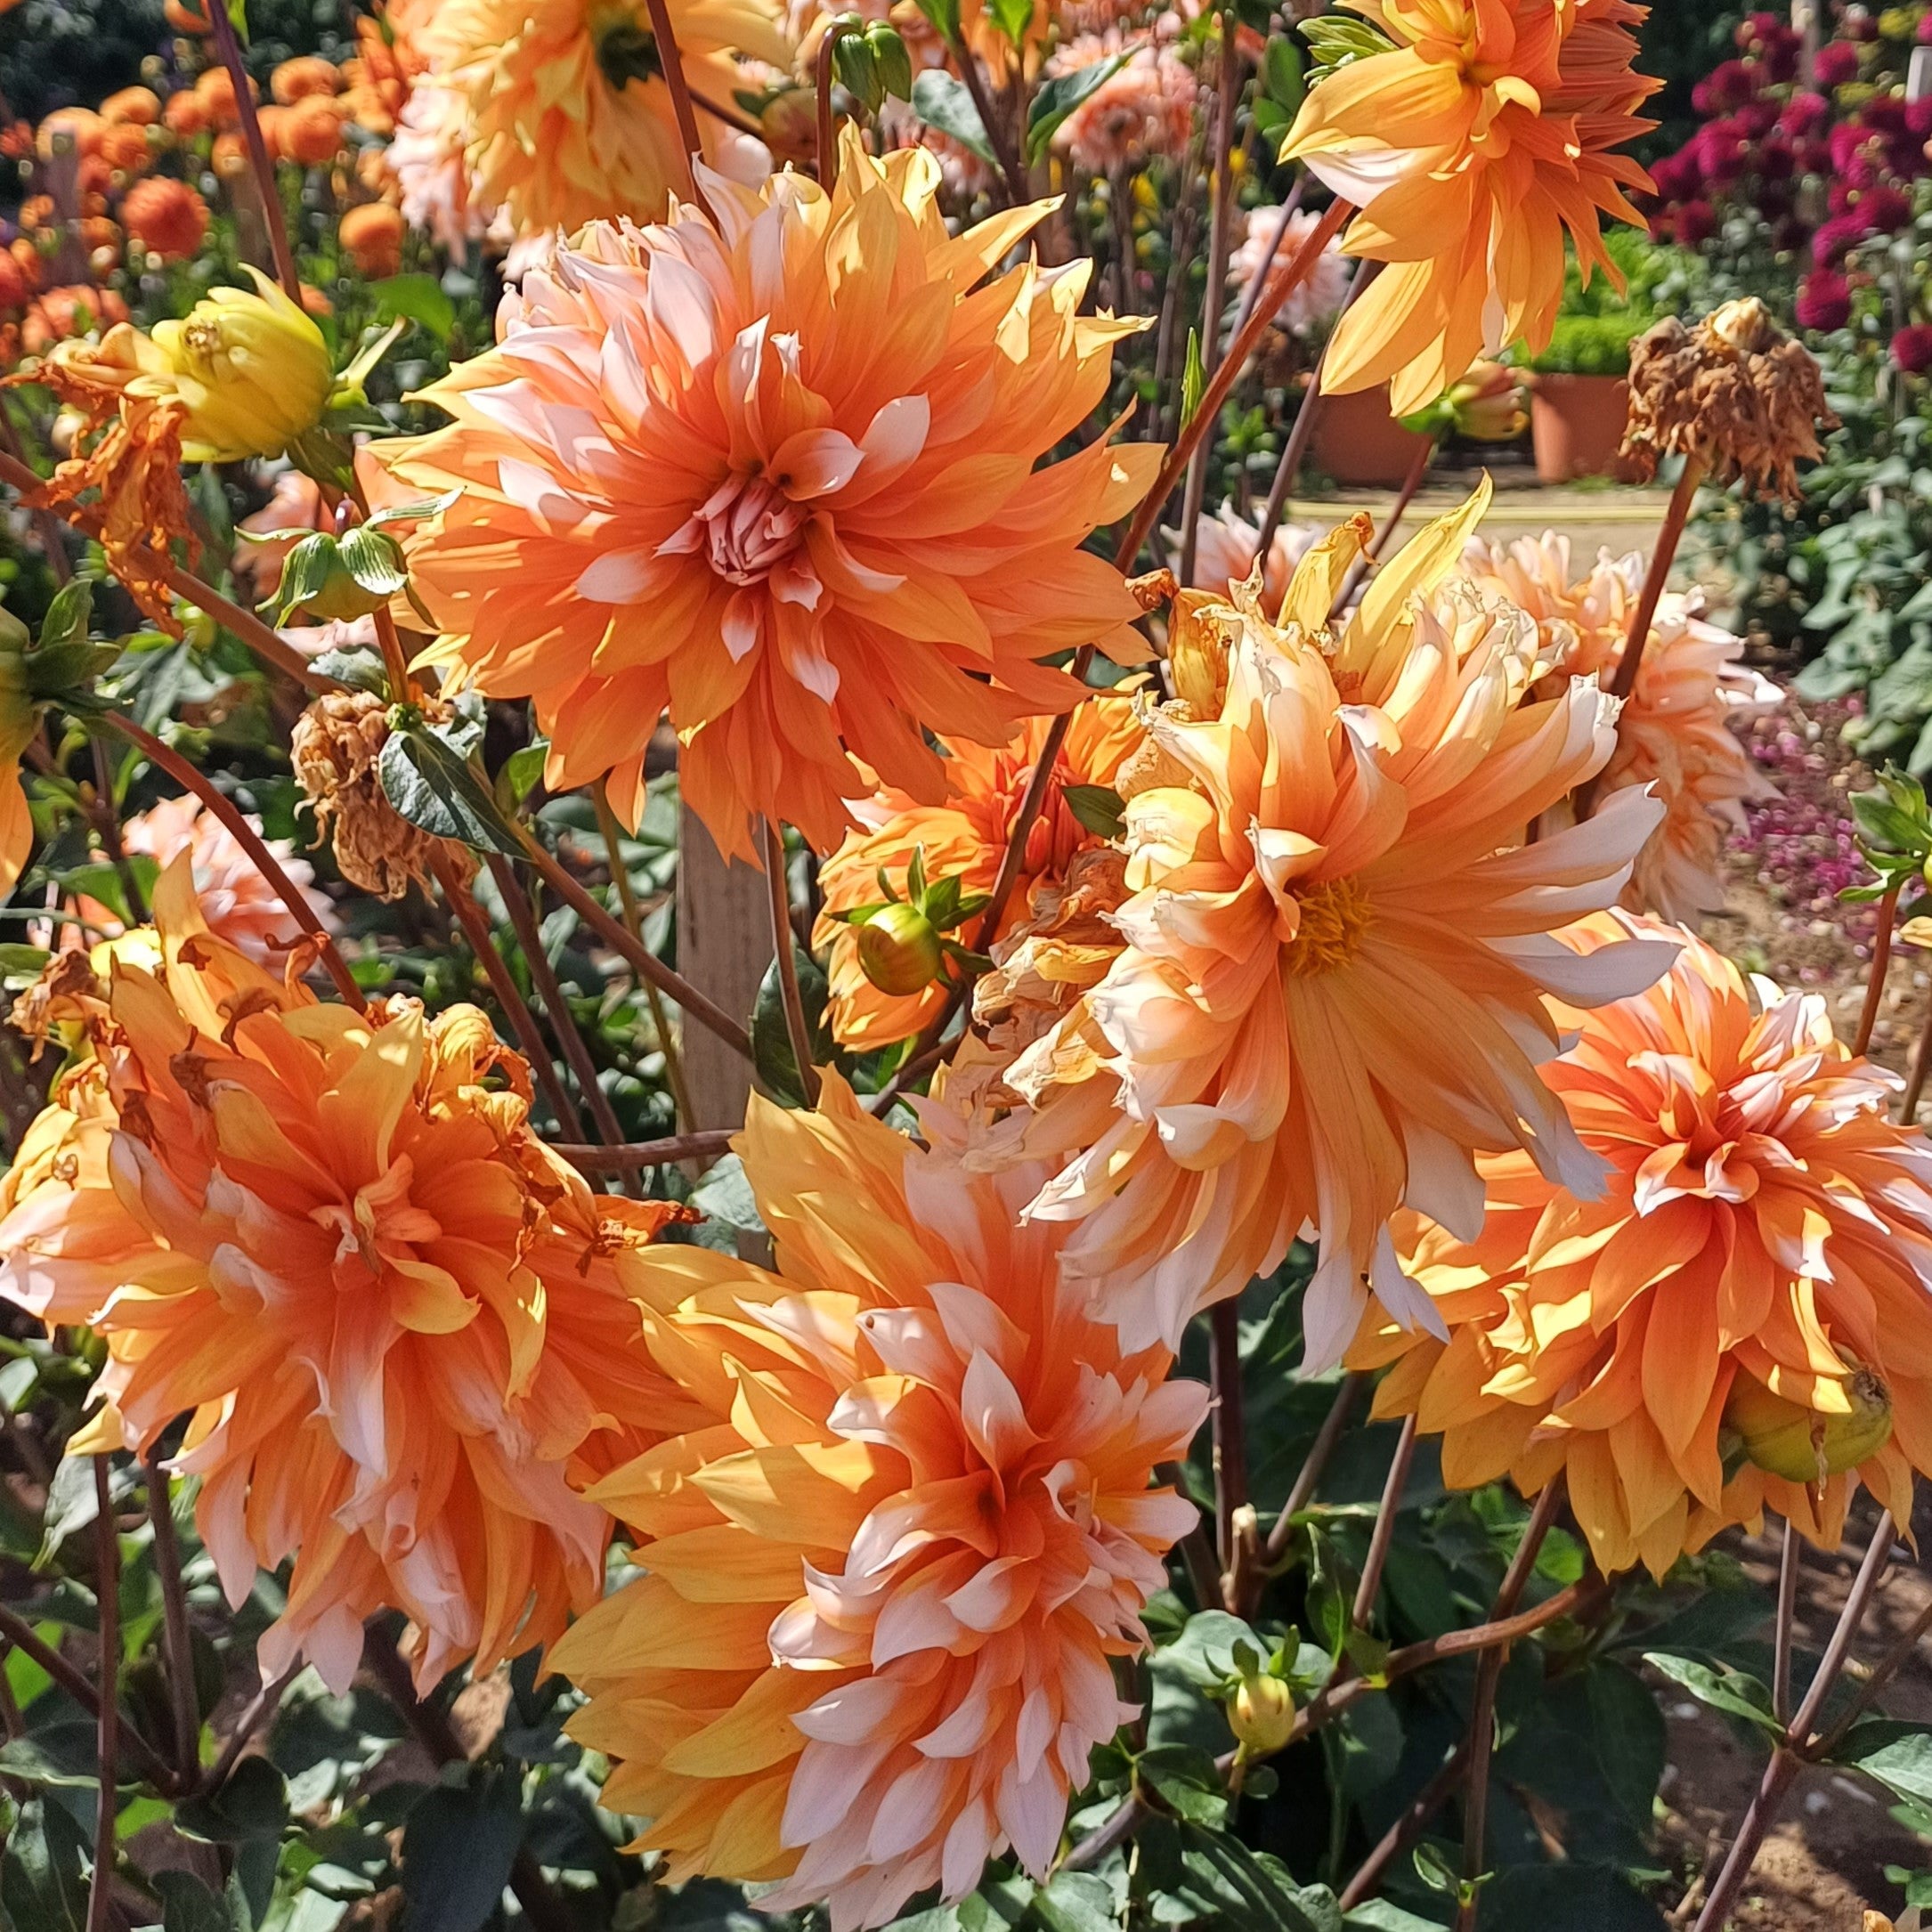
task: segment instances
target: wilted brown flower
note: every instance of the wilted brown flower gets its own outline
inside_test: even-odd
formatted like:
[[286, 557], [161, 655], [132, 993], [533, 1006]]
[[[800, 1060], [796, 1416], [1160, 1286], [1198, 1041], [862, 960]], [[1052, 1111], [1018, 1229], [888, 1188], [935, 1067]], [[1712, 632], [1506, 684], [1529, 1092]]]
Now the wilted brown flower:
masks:
[[[329, 835], [338, 870], [348, 882], [388, 901], [402, 897], [413, 880], [426, 880], [430, 861], [442, 842], [405, 821], [396, 812], [382, 789], [377, 765], [390, 732], [386, 701], [369, 692], [334, 691], [316, 698], [296, 722], [291, 739], [292, 766], [313, 813], [319, 835]], [[421, 709], [435, 723], [451, 716], [449, 707], [425, 698]]]
[[1665, 455], [1677, 454], [1706, 465], [1712, 481], [1723, 484], [1742, 477], [1757, 492], [1775, 491], [1789, 503], [1798, 497], [1796, 462], [1822, 455], [1818, 432], [1838, 427], [1839, 419], [1826, 401], [1819, 365], [1808, 351], [1780, 331], [1760, 299], [1747, 297], [1726, 303], [1690, 328], [1674, 317], [1662, 320], [1631, 345], [1629, 417], [1621, 454], [1649, 482]]

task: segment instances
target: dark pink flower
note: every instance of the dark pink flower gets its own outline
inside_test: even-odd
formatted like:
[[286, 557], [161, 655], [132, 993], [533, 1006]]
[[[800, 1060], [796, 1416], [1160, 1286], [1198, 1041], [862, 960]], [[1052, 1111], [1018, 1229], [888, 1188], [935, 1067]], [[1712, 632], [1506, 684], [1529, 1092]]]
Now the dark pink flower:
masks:
[[1807, 275], [1799, 286], [1796, 302], [1796, 316], [1800, 326], [1808, 330], [1829, 332], [1844, 327], [1851, 318], [1851, 288], [1845, 276], [1834, 269], [1819, 269]]
[[1881, 183], [1865, 191], [1857, 200], [1857, 212], [1865, 223], [1869, 231], [1896, 233], [1910, 224], [1912, 214], [1912, 198], [1904, 190], [1888, 183]]
[[1820, 89], [1829, 91], [1853, 81], [1857, 77], [1860, 63], [1856, 47], [1846, 41], [1839, 40], [1829, 43], [1820, 49], [1814, 64], [1814, 77]]
[[1891, 358], [1897, 368], [1906, 374], [1920, 374], [1932, 368], [1932, 323], [1913, 323], [1903, 328], [1893, 337], [1890, 345]]
[[1817, 133], [1831, 118], [1831, 102], [1822, 95], [1814, 92], [1802, 91], [1793, 94], [1785, 104], [1781, 116], [1781, 123], [1793, 137], [1803, 138]]
[[1814, 259], [1820, 266], [1837, 264], [1855, 246], [1865, 239], [1869, 231], [1860, 214], [1852, 212], [1834, 215], [1820, 226], [1814, 236], [1812, 246]]
[[1696, 248], [1716, 232], [1717, 223], [1716, 213], [1709, 201], [1699, 199], [1685, 202], [1676, 212], [1675, 238], [1681, 246]]

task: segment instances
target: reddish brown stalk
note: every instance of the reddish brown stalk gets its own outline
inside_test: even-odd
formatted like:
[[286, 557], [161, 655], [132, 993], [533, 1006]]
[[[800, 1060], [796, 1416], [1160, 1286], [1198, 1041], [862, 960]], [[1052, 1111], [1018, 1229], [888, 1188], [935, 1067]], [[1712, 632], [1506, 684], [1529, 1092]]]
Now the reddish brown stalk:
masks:
[[1878, 903], [1871, 958], [1869, 968], [1865, 995], [1851, 1050], [1855, 1055], [1864, 1055], [1869, 1050], [1878, 1018], [1891, 952], [1896, 911], [1903, 888], [1903, 881], [1889, 888]]
[[1928, 1067], [1932, 1067], [1932, 1002], [1928, 1002], [1928, 1012], [1917, 1043], [1904, 1091], [1901, 1098], [1899, 1116], [1901, 1123], [1908, 1126], [1914, 1124], [1927, 1080]]
[[172, 1514], [168, 1475], [152, 1448], [141, 1456], [152, 1528], [155, 1569], [161, 1590], [168, 1689], [175, 1729], [176, 1757], [184, 1776], [193, 1778], [199, 1770], [199, 1717], [191, 1640], [178, 1539]]
[[1413, 1413], [1404, 1418], [1383, 1491], [1368, 1555], [1360, 1576], [1351, 1617], [1353, 1628], [1366, 1630], [1371, 1622], [1400, 1510], [1400, 1501], [1412, 1464], [1417, 1433], [1417, 1417]]
[[1465, 1739], [1457, 1744], [1447, 1759], [1391, 1826], [1348, 1881], [1338, 1902], [1343, 1912], [1350, 1912], [1374, 1895], [1388, 1865], [1418, 1839], [1431, 1820], [1447, 1802], [1459, 1782], [1467, 1762], [1468, 1744]]
[[231, 78], [242, 135], [258, 191], [276, 277], [290, 300], [302, 305], [301, 282], [288, 237], [280, 191], [264, 139], [239, 41], [223, 0], [204, 0], [216, 50]]
[[628, 1172], [686, 1161], [711, 1159], [727, 1151], [742, 1129], [704, 1130], [650, 1141], [621, 1143], [609, 1146], [581, 1143], [551, 1143], [551, 1150], [586, 1173]]
[[670, 95], [674, 117], [690, 174], [692, 199], [708, 219], [716, 220], [701, 184], [697, 174], [702, 152], [694, 107], [684, 70], [667, 0], [646, 0], [660, 68]]
[[[1216, 1499], [1217, 1530], [1216, 1546], [1221, 1573], [1220, 1596], [1231, 1611], [1238, 1594], [1237, 1580], [1246, 1568], [1238, 1539], [1241, 1532], [1242, 1511], [1249, 1499], [1238, 1305], [1231, 1298], [1216, 1303], [1211, 1311], [1212, 1449]], [[1253, 1551], [1252, 1513], [1248, 1514], [1248, 1555]]]
[[[90, 1716], [99, 1718], [102, 1699], [85, 1675], [60, 1652], [42, 1640], [30, 1624], [14, 1611], [0, 1604], [0, 1637], [36, 1663]], [[183, 1795], [183, 1784], [160, 1753], [139, 1733], [123, 1722], [118, 1730], [119, 1741], [131, 1746], [142, 1762], [142, 1775], [159, 1791], [169, 1796]]]
[[88, 1896], [85, 1932], [108, 1932], [112, 1920], [112, 1893], [117, 1856], [118, 1728], [118, 1674], [120, 1651], [119, 1611], [120, 1551], [110, 1490], [110, 1464], [106, 1455], [93, 1457], [96, 1512], [95, 1526], [98, 1675], [100, 1692], [96, 1719], [96, 1774], [98, 1781], [93, 1858]]
[[200, 800], [242, 847], [251, 863], [280, 899], [313, 943], [344, 1002], [367, 1016], [368, 1007], [349, 968], [305, 897], [298, 890], [247, 818], [206, 775], [141, 726], [119, 713], [109, 713], [104, 721], [125, 735], [153, 763]]
[[1403, 521], [1422, 484], [1439, 446], [1433, 436], [1420, 444], [1389, 512], [1366, 550], [1350, 568], [1327, 615], [1333, 623], [1350, 605], [1373, 566], [1380, 561], [1383, 554]]
[[813, 1059], [811, 1038], [797, 972], [785, 858], [782, 836], [775, 824], [767, 818], [762, 828], [763, 858], [769, 896], [775, 969], [787, 1032], [802, 1092], [808, 1106], [816, 1107], [820, 1091], [820, 1078]]
[[839, 40], [851, 29], [848, 24], [836, 17], [827, 24], [821, 39], [816, 61], [816, 147], [817, 180], [828, 193], [836, 183], [838, 155], [832, 105], [835, 49]]

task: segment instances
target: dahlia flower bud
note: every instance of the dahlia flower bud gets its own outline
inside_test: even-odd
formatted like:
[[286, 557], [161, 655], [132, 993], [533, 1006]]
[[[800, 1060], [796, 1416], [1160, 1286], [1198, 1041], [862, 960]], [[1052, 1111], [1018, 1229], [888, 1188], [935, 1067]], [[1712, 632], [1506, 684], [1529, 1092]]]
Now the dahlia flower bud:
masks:
[[291, 442], [316, 426], [336, 382], [327, 344], [315, 322], [259, 271], [248, 268], [259, 293], [225, 287], [213, 288], [185, 320], [157, 323], [152, 338], [168, 364], [165, 385], [184, 407], [182, 451], [188, 461], [228, 461], [280, 455]]
[[1245, 1757], [1265, 1757], [1284, 1749], [1293, 1735], [1296, 1709], [1291, 1686], [1280, 1677], [1255, 1672], [1245, 1673], [1227, 1708], [1230, 1725]]
[[1826, 401], [1819, 365], [1808, 351], [1782, 334], [1757, 297], [1730, 301], [1689, 329], [1676, 318], [1665, 318], [1631, 345], [1629, 418], [1622, 453], [1648, 482], [1665, 454], [1678, 454], [1709, 467], [1713, 481], [1725, 484], [1741, 476], [1758, 492], [1773, 489], [1788, 502], [1797, 498], [1796, 462], [1822, 454], [1817, 432], [1837, 427], [1839, 420]]
[[857, 927], [857, 946], [861, 967], [867, 979], [882, 992], [895, 996], [909, 996], [923, 990], [938, 976], [943, 957], [940, 936], [924, 913], [913, 904], [898, 903], [882, 906]]
[[[390, 733], [387, 702], [371, 692], [329, 692], [315, 700], [296, 722], [290, 743], [294, 772], [312, 808], [319, 833], [329, 833], [337, 866], [345, 880], [386, 901], [402, 897], [412, 880], [426, 879], [430, 858], [440, 842], [399, 816], [383, 791], [377, 764]], [[424, 701], [426, 712], [434, 709], [434, 701]]]
[[1724, 1412], [1725, 1427], [1737, 1435], [1743, 1457], [1756, 1466], [1791, 1482], [1814, 1484], [1857, 1467], [1877, 1453], [1891, 1439], [1893, 1408], [1886, 1384], [1871, 1370], [1860, 1367], [1837, 1386], [1847, 1406], [1843, 1412], [1827, 1413], [1782, 1397], [1751, 1376], [1740, 1373]]

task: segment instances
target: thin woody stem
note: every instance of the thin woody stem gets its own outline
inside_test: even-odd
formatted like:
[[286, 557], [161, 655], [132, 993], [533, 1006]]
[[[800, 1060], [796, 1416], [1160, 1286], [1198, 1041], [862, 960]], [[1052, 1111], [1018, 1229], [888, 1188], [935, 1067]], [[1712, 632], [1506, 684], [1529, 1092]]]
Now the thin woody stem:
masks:
[[802, 1092], [808, 1106], [816, 1107], [820, 1092], [819, 1076], [813, 1061], [811, 1038], [797, 972], [784, 852], [782, 836], [775, 823], [767, 818], [762, 826], [764, 867], [767, 876], [777, 979], [788, 1035]]
[[1419, 1838], [1432, 1818], [1443, 1807], [1461, 1780], [1468, 1758], [1468, 1743], [1465, 1738], [1457, 1745], [1433, 1776], [1423, 1786], [1351, 1877], [1337, 1903], [1346, 1914], [1373, 1895], [1387, 1866]]
[[621, 1143], [613, 1146], [557, 1142], [550, 1143], [550, 1150], [586, 1173], [627, 1172], [691, 1160], [711, 1159], [727, 1151], [741, 1129], [704, 1130], [649, 1141]]
[[1331, 623], [1338, 618], [1352, 600], [1373, 566], [1377, 563], [1409, 509], [1439, 447], [1435, 438], [1425, 438], [1417, 450], [1387, 515], [1376, 532], [1368, 548], [1349, 568], [1328, 613]]
[[266, 145], [237, 35], [226, 11], [225, 0], [203, 0], [216, 50], [230, 77], [241, 131], [258, 191], [276, 276], [288, 297], [300, 306], [302, 302], [301, 283], [287, 230], [280, 191]]
[[1872, 954], [1868, 972], [1866, 991], [1851, 1050], [1855, 1055], [1864, 1055], [1869, 1050], [1878, 1018], [1891, 952], [1896, 911], [1903, 888], [1903, 881], [1889, 887], [1878, 903]]
[[1012, 142], [1011, 131], [996, 109], [986, 77], [974, 53], [957, 37], [947, 40], [948, 49], [970, 93], [997, 163], [1012, 207], [1026, 203], [1030, 191], [1022, 160]]
[[1417, 1434], [1417, 1417], [1412, 1413], [1404, 1419], [1386, 1478], [1369, 1546], [1352, 1611], [1352, 1628], [1367, 1629], [1372, 1618], [1400, 1511], [1400, 1499], [1410, 1472]]
[[826, 27], [820, 42], [815, 63], [816, 102], [816, 148], [817, 177], [820, 186], [829, 193], [836, 183], [838, 153], [832, 100], [833, 82], [835, 49], [838, 40], [852, 29], [843, 20], [834, 18]]
[[667, 0], [646, 0], [661, 70], [670, 96], [676, 125], [690, 173], [693, 200], [709, 219], [716, 221], [696, 174], [702, 159], [702, 144], [694, 107], [684, 70]]
[[120, 1552], [110, 1489], [110, 1462], [104, 1454], [93, 1457], [96, 1511], [95, 1530], [99, 1701], [96, 1714], [96, 1774], [98, 1781], [93, 1859], [88, 1898], [85, 1932], [107, 1932], [112, 1920], [112, 1895], [117, 1846], [118, 1733], [119, 1591]]
[[[208, 583], [144, 546], [129, 546], [128, 559], [140, 570], [165, 581], [175, 593], [216, 620], [267, 663], [314, 693], [341, 688], [337, 681], [318, 672], [265, 622]], [[46, 507], [86, 535], [99, 538], [102, 522], [96, 512], [47, 494], [47, 483], [22, 461], [0, 451], [0, 479], [30, 505]]]
[[162, 1595], [164, 1641], [177, 1758], [184, 1775], [192, 1777], [199, 1767], [199, 1717], [191, 1640], [179, 1544], [171, 1508], [169, 1478], [152, 1449], [142, 1454], [153, 1537], [155, 1566]]
[[1926, 1083], [1928, 1068], [1932, 1067], [1932, 1002], [1928, 1002], [1928, 1013], [1918, 1041], [1906, 1085], [1900, 1101], [1899, 1119], [1906, 1127], [1914, 1124]]
[[[1199, 1517], [1177, 1545], [1201, 1610], [1214, 1609], [1221, 1599], [1219, 1566]], [[1156, 1465], [1156, 1478], [1171, 1487], [1178, 1496], [1188, 1498], [1186, 1473], [1178, 1463]]]
[[1238, 1579], [1244, 1568], [1238, 1543], [1240, 1514], [1248, 1500], [1248, 1481], [1239, 1343], [1238, 1307], [1234, 1299], [1216, 1303], [1211, 1311], [1212, 1450], [1216, 1503], [1216, 1547], [1222, 1580], [1219, 1595], [1232, 1608]]
[[1772, 1693], [1774, 1716], [1782, 1723], [1788, 1723], [1790, 1716], [1790, 1678], [1797, 1589], [1800, 1568], [1800, 1542], [1794, 1526], [1788, 1519], [1783, 1526], [1774, 1628], [1774, 1642]]
[[[0, 1604], [0, 1639], [19, 1650], [42, 1669], [88, 1714], [99, 1718], [102, 1697], [82, 1672], [59, 1651], [45, 1642], [28, 1622], [11, 1609]], [[123, 1723], [118, 1731], [119, 1741], [131, 1746], [142, 1762], [143, 1776], [159, 1791], [173, 1796], [182, 1794], [182, 1783], [163, 1756], [134, 1727]]]
[[[51, 507], [42, 505], [33, 511], [52, 572], [63, 587], [72, 578], [72, 568], [61, 540], [61, 523]], [[0, 403], [0, 449], [27, 469], [26, 453], [14, 426], [3, 403]]]
[[1927, 1605], [1865, 1678], [1836, 1722], [1818, 1739], [1812, 1754], [1821, 1759], [1830, 1757], [1853, 1725], [1869, 1709], [1887, 1683], [1910, 1661], [1932, 1623], [1932, 1603]]
[[580, 1138], [584, 1131], [581, 1117], [559, 1076], [550, 1049], [495, 944], [487, 921], [450, 857], [439, 848], [431, 855], [430, 868], [475, 958], [482, 964], [497, 999], [517, 1035], [519, 1044], [561, 1130]]
[[344, 1002], [366, 1016], [368, 1006], [349, 967], [305, 897], [296, 888], [247, 818], [207, 775], [144, 728], [120, 713], [108, 713], [103, 720], [134, 743], [149, 759], [198, 798], [236, 840], [264, 880], [271, 886], [313, 943]]

